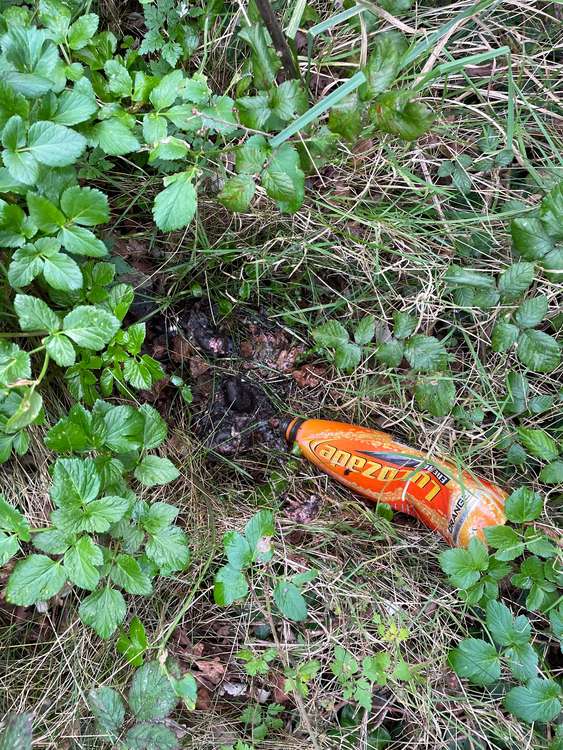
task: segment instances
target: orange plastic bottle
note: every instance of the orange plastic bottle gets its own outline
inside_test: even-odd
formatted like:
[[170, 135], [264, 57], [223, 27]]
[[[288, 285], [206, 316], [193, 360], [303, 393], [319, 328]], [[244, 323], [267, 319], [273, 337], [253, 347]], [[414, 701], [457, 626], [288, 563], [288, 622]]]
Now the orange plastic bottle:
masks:
[[483, 527], [505, 523], [504, 504], [507, 494], [499, 487], [459, 469], [453, 462], [443, 459], [429, 458], [426, 454], [397, 442], [387, 433], [327, 420], [297, 418], [286, 424], [285, 435], [290, 444], [297, 443], [303, 455], [310, 461], [342, 484], [368, 499], [388, 503], [394, 510], [414, 516], [430, 528], [439, 532], [450, 545], [465, 547], [475, 534], [484, 540]]

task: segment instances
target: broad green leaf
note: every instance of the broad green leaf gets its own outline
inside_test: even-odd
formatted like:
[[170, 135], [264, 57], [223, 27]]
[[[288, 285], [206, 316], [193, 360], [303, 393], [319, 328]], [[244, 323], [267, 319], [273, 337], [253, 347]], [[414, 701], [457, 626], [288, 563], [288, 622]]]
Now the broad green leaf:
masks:
[[104, 422], [106, 430], [106, 434], [104, 440], [106, 446], [116, 453], [124, 453], [137, 450], [141, 446], [143, 437], [144, 427], [144, 417], [139, 411], [128, 405], [121, 405], [116, 407], [112, 407], [105, 412], [104, 417]]
[[28, 152], [40, 163], [53, 167], [63, 167], [74, 163], [83, 152], [86, 146], [86, 138], [68, 127], [47, 121], [38, 121], [31, 125], [28, 132], [27, 147]]
[[535, 264], [523, 261], [517, 262], [508, 267], [500, 276], [498, 282], [498, 289], [501, 294], [503, 301], [510, 302], [519, 297], [527, 291], [534, 279], [535, 273]]
[[16, 289], [24, 287], [30, 284], [43, 270], [43, 259], [39, 257], [33, 245], [24, 245], [13, 254], [12, 259], [8, 268], [8, 280], [11, 286]]
[[45, 233], [51, 234], [59, 230], [65, 222], [65, 217], [59, 209], [50, 201], [45, 197], [32, 192], [28, 192], [26, 198], [29, 214], [34, 224]]
[[88, 93], [81, 91], [75, 86], [74, 90], [70, 91], [63, 91], [59, 97], [57, 103], [57, 109], [51, 120], [58, 124], [68, 126], [72, 126], [87, 121], [97, 111], [98, 107], [93, 93]]
[[539, 213], [540, 220], [548, 234], [556, 240], [563, 240], [563, 181], [561, 181], [551, 189], [551, 190], [543, 199], [540, 206]]
[[440, 554], [440, 563], [442, 568], [447, 574], [455, 586], [462, 589], [467, 588], [479, 580], [481, 572], [485, 571], [488, 566], [488, 557], [486, 548], [484, 544], [475, 538], [471, 540], [468, 550], [459, 548], [446, 550]]
[[135, 388], [140, 389], [149, 389], [152, 384], [152, 377], [150, 369], [144, 365], [142, 361], [139, 361], [133, 358], [129, 358], [124, 362], [123, 373], [125, 380]]
[[117, 95], [120, 99], [131, 97], [133, 82], [128, 70], [120, 63], [114, 59], [105, 61], [104, 68], [108, 81], [108, 88], [110, 92]]
[[61, 590], [66, 580], [65, 571], [61, 563], [44, 555], [32, 554], [16, 564], [8, 580], [6, 591], [6, 599], [9, 603], [21, 606], [28, 606], [34, 604], [38, 601], [49, 599]]
[[[46, 446], [51, 450], [59, 452], [80, 452], [93, 446], [92, 433], [92, 421], [90, 413], [80, 404], [74, 404], [70, 409], [67, 415], [58, 421], [47, 433], [44, 439]], [[97, 437], [101, 437], [99, 427], [95, 430]]]
[[32, 746], [32, 727], [33, 713], [23, 713], [19, 714], [9, 713], [4, 716], [4, 727], [0, 735], [0, 750], [31, 750]]
[[136, 467], [134, 473], [135, 478], [145, 486], [150, 487], [169, 483], [177, 479], [180, 474], [178, 470], [170, 460], [166, 458], [153, 455], [146, 455]]
[[312, 337], [319, 346], [330, 348], [335, 348], [340, 345], [348, 343], [349, 339], [349, 335], [343, 325], [337, 321], [332, 320], [320, 326], [315, 328], [311, 332]]
[[366, 679], [379, 685], [387, 685], [387, 670], [389, 669], [391, 662], [390, 654], [386, 652], [381, 652], [372, 656], [366, 657], [362, 660], [362, 672]]
[[0, 385], [10, 385], [19, 380], [31, 379], [31, 368], [30, 355], [26, 352], [20, 349], [16, 344], [0, 341]]
[[505, 407], [505, 412], [511, 414], [517, 414], [527, 409], [528, 402], [529, 386], [527, 378], [520, 373], [510, 371], [507, 376], [507, 388], [510, 399]]
[[426, 132], [430, 127], [434, 119], [434, 114], [424, 103], [416, 101], [410, 101], [410, 92], [394, 91], [380, 95], [370, 109], [375, 126], [381, 131], [395, 135], [405, 140], [415, 140]]
[[553, 371], [559, 364], [561, 360], [561, 347], [555, 338], [541, 331], [528, 329], [523, 332], [518, 339], [517, 356], [522, 363], [532, 371], [545, 373]]
[[89, 691], [87, 698], [88, 705], [95, 719], [99, 731], [112, 741], [117, 740], [125, 717], [125, 707], [122, 699], [118, 693], [113, 689], [109, 687], [102, 687], [97, 689], [93, 689]]
[[493, 351], [501, 353], [507, 352], [516, 342], [518, 340], [519, 332], [518, 327], [504, 320], [498, 320], [493, 327], [491, 334], [491, 344]]
[[241, 174], [228, 178], [216, 199], [228, 209], [235, 212], [241, 212], [247, 210], [255, 194], [256, 185], [253, 179], [249, 175]]
[[330, 109], [328, 120], [328, 127], [332, 132], [337, 134], [347, 141], [353, 141], [359, 137], [363, 127], [363, 113], [365, 108], [360, 102], [356, 93], [352, 93], [343, 99]]
[[359, 322], [354, 332], [354, 339], [357, 345], [367, 345], [372, 341], [375, 335], [375, 316], [371, 315], [366, 315]]
[[537, 676], [538, 668], [538, 657], [536, 652], [530, 643], [526, 643], [521, 645], [515, 645], [508, 648], [504, 651], [503, 655], [507, 660], [508, 665], [514, 677], [519, 680], [526, 681]]
[[50, 491], [50, 495], [55, 504], [61, 507], [65, 504], [74, 504], [89, 503], [97, 497], [101, 487], [101, 480], [93, 459], [67, 458], [58, 458], [55, 463], [53, 469], [53, 479]]
[[14, 300], [14, 308], [18, 317], [20, 328], [25, 331], [46, 331], [50, 333], [57, 331], [60, 327], [60, 322], [58, 316], [49, 308], [47, 304], [38, 298], [27, 295], [17, 294]]
[[63, 335], [55, 334], [49, 336], [44, 339], [46, 350], [54, 361], [61, 367], [67, 367], [73, 365], [76, 359], [76, 352], [71, 342]]
[[307, 96], [300, 82], [294, 79], [287, 80], [271, 90], [270, 96], [269, 105], [273, 114], [285, 122], [287, 122], [302, 114], [307, 110], [308, 104]]
[[245, 536], [254, 555], [255, 559], [265, 562], [271, 559], [272, 555], [270, 544], [270, 540], [274, 533], [274, 521], [272, 512], [264, 509], [259, 511], [250, 518], [245, 527]]
[[81, 305], [75, 308], [64, 317], [63, 324], [63, 330], [66, 336], [73, 340], [78, 346], [96, 351], [102, 349], [109, 342], [120, 327], [120, 323], [117, 318], [101, 308]]
[[8, 535], [1, 531], [0, 532], [0, 565], [2, 566], [6, 564], [13, 556], [17, 554], [20, 548], [17, 536], [13, 534]]
[[27, 388], [16, 409], [4, 424], [3, 429], [4, 433], [14, 433], [33, 423], [35, 419], [39, 416], [43, 403], [42, 396], [36, 391]]
[[82, 518], [77, 528], [72, 531], [104, 532], [108, 531], [111, 525], [121, 520], [124, 515], [129, 509], [129, 500], [118, 496], [106, 496], [88, 503], [82, 513]]
[[414, 371], [431, 371], [442, 370], [446, 368], [448, 361], [448, 356], [443, 343], [434, 337], [420, 334], [416, 334], [407, 340], [405, 344], [404, 355]]
[[300, 167], [299, 155], [295, 147], [288, 143], [284, 143], [280, 148], [273, 152], [270, 159], [261, 176], [262, 184], [270, 198], [274, 199], [282, 212], [293, 213], [301, 206], [304, 198], [304, 174]]
[[30, 528], [29, 523], [23, 514], [11, 505], [0, 495], [0, 529], [6, 531], [15, 533], [18, 537], [24, 541], [30, 541]]
[[83, 282], [83, 277], [79, 266], [73, 259], [63, 253], [57, 253], [43, 260], [43, 275], [46, 282], [55, 289], [66, 291], [72, 291], [82, 288]]
[[167, 503], [157, 502], [150, 505], [146, 514], [141, 517], [140, 522], [145, 530], [151, 534], [155, 534], [171, 525], [178, 514], [178, 508]]
[[491, 526], [484, 529], [486, 539], [489, 544], [497, 550], [495, 556], [498, 560], [507, 561], [513, 560], [524, 552], [525, 547], [520, 536], [509, 526]]
[[102, 257], [108, 254], [107, 249], [103, 241], [99, 239], [89, 230], [83, 227], [74, 225], [70, 225], [62, 228], [58, 236], [65, 249], [74, 254], [95, 257]]
[[513, 246], [521, 257], [529, 261], [540, 260], [553, 246], [553, 241], [546, 231], [543, 225], [539, 219], [532, 217], [520, 217], [512, 220], [511, 225], [511, 231]]
[[417, 381], [415, 388], [415, 398], [417, 403], [420, 408], [427, 411], [434, 416], [439, 417], [443, 417], [450, 413], [455, 403], [456, 393], [456, 389], [453, 379], [448, 377], [443, 378], [421, 379]]
[[100, 570], [98, 569], [103, 563], [103, 558], [102, 551], [99, 546], [95, 544], [90, 536], [82, 536], [71, 548], [67, 550], [64, 556], [64, 569], [69, 579], [76, 585], [88, 590], [94, 590], [98, 584], [100, 579]]
[[152, 590], [152, 585], [150, 579], [142, 570], [136, 559], [129, 555], [125, 554], [121, 554], [116, 557], [113, 565], [110, 570], [110, 577], [113, 583], [131, 594], [137, 594], [147, 596], [151, 594]]
[[92, 134], [98, 145], [106, 154], [114, 156], [124, 155], [139, 150], [140, 144], [137, 138], [131, 130], [122, 120], [117, 117], [112, 117], [96, 124], [92, 130]]
[[392, 339], [390, 341], [384, 342], [378, 345], [375, 355], [378, 360], [389, 367], [399, 367], [404, 357], [404, 344], [402, 340]]
[[504, 706], [506, 710], [512, 713], [518, 718], [530, 723], [537, 722], [549, 722], [557, 718], [561, 710], [561, 704], [560, 700], [561, 688], [555, 681], [535, 678], [530, 680], [526, 686], [519, 686], [511, 689], [507, 694], [504, 700]]
[[159, 83], [151, 92], [149, 96], [149, 100], [157, 110], [165, 109], [173, 105], [175, 101], [181, 94], [184, 77], [182, 69], [177, 69], [163, 76]]
[[519, 440], [530, 455], [546, 461], [551, 461], [556, 459], [561, 451], [557, 443], [545, 430], [520, 427], [517, 431]]
[[64, 212], [68, 220], [83, 226], [93, 226], [107, 222], [109, 218], [109, 209], [107, 196], [99, 190], [87, 187], [73, 186], [65, 190], [61, 197], [61, 208]]
[[540, 516], [543, 509], [543, 502], [541, 496], [528, 487], [521, 487], [512, 492], [505, 502], [505, 512], [508, 520], [514, 523], [524, 523], [535, 520]]
[[532, 328], [538, 325], [544, 320], [548, 309], [548, 299], [546, 295], [540, 295], [526, 300], [517, 308], [514, 317], [515, 323], [522, 328]]
[[168, 127], [166, 119], [162, 116], [155, 113], [148, 113], [143, 118], [143, 137], [146, 143], [151, 144], [155, 144], [167, 137]]
[[235, 150], [235, 163], [237, 171], [242, 174], [246, 174], [255, 175], [260, 173], [265, 165], [270, 154], [271, 150], [264, 136], [258, 134], [250, 137], [240, 146]]
[[165, 439], [167, 435], [167, 425], [165, 421], [161, 416], [158, 411], [148, 404], [143, 404], [139, 410], [144, 419], [143, 444], [145, 450], [150, 450], [159, 446]]
[[300, 622], [306, 619], [308, 614], [306, 602], [304, 598], [296, 585], [288, 581], [280, 581], [276, 586], [273, 593], [275, 603], [282, 614], [288, 619], [295, 622]]
[[461, 641], [458, 647], [452, 650], [448, 657], [449, 664], [458, 676], [464, 678], [477, 685], [487, 685], [500, 679], [501, 670], [499, 658], [496, 649], [491, 644], [479, 639], [469, 638]]
[[139, 722], [129, 729], [125, 737], [126, 747], [130, 750], [177, 750], [180, 748], [179, 741], [173, 731], [169, 728], [161, 724], [147, 723]]
[[122, 594], [116, 589], [107, 586], [95, 591], [83, 600], [79, 609], [79, 615], [82, 622], [90, 627], [103, 639], [110, 638], [125, 618], [127, 608]]
[[264, 25], [260, 23], [255, 23], [251, 25], [243, 27], [239, 34], [240, 39], [244, 40], [250, 47], [252, 51], [251, 60], [253, 74], [257, 88], [262, 89], [269, 89], [275, 81], [276, 75], [281, 66], [281, 62], [272, 45], [270, 37]]
[[554, 485], [563, 483], [563, 460], [556, 460], [545, 466], [542, 469], [539, 476], [540, 481], [545, 484]]
[[166, 718], [178, 704], [178, 699], [170, 680], [158, 661], [151, 661], [139, 668], [134, 674], [128, 696], [129, 707], [137, 720], [144, 721], [149, 721]]
[[405, 312], [398, 311], [393, 313], [393, 320], [394, 322], [393, 333], [396, 339], [407, 339], [415, 330], [418, 323], [417, 318]]
[[361, 348], [356, 344], [347, 342], [336, 347], [333, 360], [336, 367], [345, 372], [352, 372], [359, 363], [361, 359]]
[[188, 173], [179, 173], [172, 182], [168, 183], [164, 190], [156, 196], [153, 207], [153, 215], [155, 223], [161, 231], [168, 232], [182, 228], [189, 225], [194, 216], [197, 205], [197, 195]]
[[176, 527], [166, 527], [148, 535], [149, 537], [145, 549], [146, 554], [160, 569], [162, 574], [169, 574], [175, 571], [184, 570], [189, 562], [190, 554], [186, 536], [180, 528]]
[[175, 679], [172, 684], [177, 695], [182, 699], [185, 706], [190, 710], [194, 710], [197, 702], [197, 683], [192, 674], [186, 674], [180, 679]]
[[44, 552], [57, 555], [64, 554], [70, 546], [74, 543], [75, 539], [74, 535], [67, 535], [57, 529], [49, 529], [33, 535], [33, 543], [36, 548]]
[[239, 569], [234, 568], [230, 565], [226, 565], [219, 569], [215, 575], [214, 588], [214, 600], [217, 605], [222, 606], [228, 606], [234, 602], [243, 598], [247, 595], [249, 589], [247, 581], [243, 573]]
[[521, 615], [515, 618], [509, 608], [501, 602], [492, 600], [487, 603], [486, 612], [486, 619], [487, 627], [496, 643], [500, 646], [512, 646], [516, 645], [521, 646], [529, 642], [531, 634], [531, 625], [527, 617]]
[[375, 46], [369, 57], [366, 65], [363, 69], [367, 79], [365, 83], [361, 85], [359, 91], [361, 99], [371, 99], [388, 89], [396, 77], [400, 69], [400, 62], [407, 46], [405, 39], [399, 32], [390, 31], [378, 35], [375, 39]]
[[224, 550], [230, 565], [237, 570], [241, 570], [250, 565], [253, 559], [253, 551], [245, 537], [235, 531], [229, 531], [224, 534], [223, 540]]
[[97, 15], [92, 13], [88, 13], [81, 16], [71, 25], [67, 39], [70, 49], [75, 50], [79, 50], [86, 46], [97, 31], [99, 20]]
[[2, 159], [4, 164], [13, 180], [26, 185], [31, 185], [35, 183], [39, 176], [39, 164], [30, 152], [4, 150], [2, 153]]

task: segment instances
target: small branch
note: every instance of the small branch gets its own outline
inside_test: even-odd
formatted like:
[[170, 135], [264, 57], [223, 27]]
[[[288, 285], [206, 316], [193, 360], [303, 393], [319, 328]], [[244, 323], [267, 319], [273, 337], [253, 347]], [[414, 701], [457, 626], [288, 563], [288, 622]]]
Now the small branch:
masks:
[[256, 5], [269, 32], [275, 47], [281, 58], [286, 75], [291, 79], [299, 79], [300, 75], [295, 63], [294, 58], [282, 29], [276, 17], [270, 4], [269, 0], [255, 0]]

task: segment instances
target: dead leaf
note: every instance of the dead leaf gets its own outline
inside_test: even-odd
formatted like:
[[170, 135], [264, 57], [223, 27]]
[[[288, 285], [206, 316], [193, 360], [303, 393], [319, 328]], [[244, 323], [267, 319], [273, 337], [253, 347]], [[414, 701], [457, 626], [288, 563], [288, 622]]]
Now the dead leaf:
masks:
[[296, 381], [299, 386], [303, 388], [313, 388], [318, 386], [326, 375], [326, 367], [319, 365], [304, 365], [300, 368], [295, 370], [291, 373], [292, 378]]
[[216, 657], [208, 660], [195, 660], [195, 664], [199, 669], [201, 674], [197, 676], [205, 677], [212, 685], [217, 685], [223, 680], [227, 666], [221, 662], [219, 658]]

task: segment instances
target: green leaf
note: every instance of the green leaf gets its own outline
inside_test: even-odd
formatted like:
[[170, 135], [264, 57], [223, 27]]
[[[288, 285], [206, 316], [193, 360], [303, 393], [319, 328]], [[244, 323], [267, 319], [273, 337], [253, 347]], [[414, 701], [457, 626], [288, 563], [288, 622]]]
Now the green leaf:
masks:
[[245, 536], [252, 551], [255, 559], [265, 562], [269, 561], [272, 556], [270, 541], [274, 533], [274, 521], [272, 512], [268, 510], [260, 510], [250, 518], [245, 527]]
[[95, 591], [83, 600], [79, 609], [79, 615], [82, 622], [90, 627], [103, 639], [109, 639], [126, 617], [126, 604], [121, 592], [108, 586]]
[[66, 580], [65, 570], [60, 562], [55, 561], [44, 555], [32, 554], [16, 564], [8, 580], [6, 591], [6, 599], [9, 603], [21, 606], [29, 606], [41, 600], [47, 600], [58, 593], [62, 588]]
[[0, 529], [16, 534], [22, 541], [30, 541], [30, 528], [29, 523], [23, 514], [11, 505], [0, 495]]
[[420, 334], [416, 334], [407, 340], [403, 354], [415, 372], [443, 370], [447, 367], [448, 359], [447, 353], [442, 342], [434, 337]]
[[33, 222], [39, 229], [48, 234], [56, 232], [65, 222], [65, 217], [59, 209], [50, 201], [45, 197], [32, 192], [27, 192], [26, 199], [30, 216]]
[[335, 348], [349, 342], [349, 335], [343, 325], [337, 321], [332, 320], [320, 326], [312, 329], [311, 334], [314, 340], [319, 346], [329, 348]]
[[440, 563], [443, 571], [448, 575], [455, 586], [462, 589], [467, 588], [478, 581], [480, 577], [480, 573], [486, 570], [488, 566], [488, 555], [485, 545], [477, 539], [473, 538], [470, 543], [468, 549], [462, 549], [458, 548], [446, 550], [440, 554]]
[[151, 92], [149, 96], [149, 100], [157, 110], [165, 109], [173, 105], [181, 92], [184, 79], [184, 75], [182, 69], [177, 69], [163, 76], [159, 83]]
[[493, 351], [501, 353], [507, 352], [516, 342], [518, 340], [519, 332], [518, 327], [504, 320], [498, 320], [493, 327], [491, 334], [491, 344]]
[[171, 182], [164, 181], [167, 187], [155, 197], [153, 209], [153, 217], [158, 228], [165, 232], [173, 231], [189, 225], [195, 213], [197, 205], [197, 195], [188, 173], [180, 173], [172, 177], [176, 178]]
[[464, 678], [477, 685], [487, 685], [500, 679], [501, 670], [499, 658], [496, 649], [490, 644], [480, 639], [469, 638], [461, 641], [458, 647], [452, 650], [448, 657], [449, 664], [458, 676]]
[[396, 339], [406, 339], [413, 333], [417, 326], [418, 322], [415, 317], [407, 313], [398, 311], [393, 313], [393, 320], [394, 322], [393, 333]]
[[134, 152], [140, 149], [140, 143], [129, 127], [123, 121], [117, 117], [112, 117], [96, 124], [92, 131], [92, 135], [98, 145], [106, 154], [114, 156], [124, 155], [128, 153]]
[[500, 646], [522, 646], [529, 642], [531, 634], [531, 626], [527, 617], [521, 615], [515, 618], [509, 608], [501, 602], [492, 600], [487, 603], [486, 612], [486, 619], [487, 627], [496, 643]]
[[270, 37], [264, 25], [256, 23], [249, 26], [243, 27], [239, 34], [239, 38], [245, 41], [250, 47], [252, 51], [251, 59], [253, 74], [257, 88], [269, 89], [274, 82], [278, 71], [281, 66], [281, 62], [272, 46]]
[[415, 398], [418, 405], [421, 409], [426, 410], [431, 414], [437, 417], [443, 417], [450, 413], [455, 403], [456, 393], [455, 385], [452, 378], [438, 378], [434, 379], [422, 379], [417, 381], [415, 388]]
[[498, 282], [498, 289], [504, 302], [509, 302], [516, 299], [526, 292], [534, 279], [535, 271], [535, 266], [533, 263], [521, 261], [523, 262], [517, 262], [508, 267], [500, 276]]
[[561, 349], [559, 343], [550, 335], [538, 330], [525, 330], [520, 336], [518, 340], [517, 355], [520, 361], [531, 370], [537, 372], [550, 372], [557, 368], [561, 360]]
[[401, 58], [407, 47], [405, 39], [399, 32], [390, 31], [378, 35], [375, 40], [375, 46], [369, 57], [366, 65], [363, 70], [367, 80], [360, 88], [359, 92], [362, 99], [371, 99], [388, 89], [399, 72]]
[[56, 334], [44, 338], [44, 343], [47, 351], [51, 357], [59, 366], [64, 367], [70, 366], [74, 364], [76, 359], [75, 349], [71, 343], [64, 335]]
[[16, 294], [14, 301], [14, 308], [18, 317], [20, 328], [25, 331], [46, 331], [50, 333], [57, 331], [60, 327], [60, 322], [58, 316], [40, 299], [28, 295]]
[[229, 531], [224, 534], [223, 540], [224, 550], [230, 565], [234, 568], [240, 570], [250, 565], [253, 559], [253, 551], [250, 547], [248, 541], [242, 535], [235, 531]]
[[359, 363], [361, 359], [361, 348], [355, 344], [347, 342], [336, 347], [333, 360], [336, 367], [345, 372], [352, 372]]
[[134, 674], [128, 697], [129, 705], [136, 719], [143, 721], [162, 719], [169, 715], [179, 702], [171, 682], [158, 661], [151, 661], [139, 668]]
[[529, 298], [522, 303], [516, 311], [514, 317], [516, 324], [522, 328], [532, 328], [536, 326], [544, 320], [548, 309], [548, 299], [546, 295], [538, 295], [537, 297]]
[[120, 327], [120, 323], [118, 319], [107, 311], [97, 307], [79, 305], [66, 315], [63, 321], [63, 332], [79, 346], [85, 348], [96, 351], [104, 348]]
[[539, 476], [540, 481], [545, 484], [554, 485], [563, 483], [563, 460], [556, 460], [545, 466], [542, 469]]
[[535, 520], [540, 516], [543, 509], [543, 502], [540, 495], [527, 487], [521, 487], [512, 492], [505, 502], [505, 511], [507, 519], [514, 523], [524, 523]]
[[130, 750], [176, 750], [180, 747], [179, 742], [174, 733], [171, 729], [165, 726], [157, 724], [140, 722], [129, 729], [125, 737], [126, 747]]
[[79, 50], [86, 46], [97, 31], [99, 20], [97, 15], [92, 13], [82, 15], [71, 25], [67, 39], [70, 49], [75, 50]]
[[144, 419], [142, 414], [129, 405], [121, 405], [116, 407], [112, 407], [104, 413], [104, 421], [106, 429], [106, 434], [104, 440], [106, 446], [116, 453], [124, 453], [136, 450], [141, 446], [144, 430]]
[[228, 606], [234, 602], [245, 597], [248, 592], [248, 583], [243, 573], [238, 569], [234, 568], [230, 565], [226, 565], [219, 569], [215, 575], [214, 586], [214, 600], [217, 605], [222, 606]]
[[107, 249], [103, 241], [99, 239], [89, 230], [84, 227], [73, 225], [63, 227], [59, 233], [58, 238], [65, 249], [74, 254], [95, 257], [102, 257], [108, 254]]
[[74, 163], [82, 154], [86, 146], [86, 139], [81, 135], [68, 127], [47, 121], [38, 121], [31, 125], [28, 132], [27, 151], [40, 163], [53, 167], [63, 167]]
[[115, 559], [113, 565], [110, 570], [110, 578], [114, 584], [131, 594], [135, 594], [147, 596], [151, 594], [152, 590], [152, 585], [150, 579], [142, 570], [138, 562], [132, 556], [125, 554], [119, 554]]
[[404, 357], [404, 344], [402, 340], [392, 339], [389, 341], [379, 344], [376, 350], [375, 355], [378, 360], [389, 367], [399, 367]]
[[553, 241], [546, 231], [543, 225], [539, 219], [531, 217], [520, 217], [512, 220], [511, 225], [511, 231], [513, 246], [521, 257], [529, 261], [540, 260], [553, 246]]
[[49, 554], [64, 554], [66, 551], [75, 540], [74, 536], [67, 535], [57, 529], [50, 529], [34, 534], [33, 541], [34, 546], [38, 549]]
[[306, 602], [304, 598], [296, 585], [288, 581], [282, 580], [276, 586], [273, 593], [276, 605], [282, 614], [288, 619], [295, 622], [300, 622], [305, 620], [308, 614]]
[[563, 181], [561, 181], [551, 189], [551, 190], [543, 199], [540, 206], [539, 213], [540, 220], [547, 233], [556, 240], [563, 240]]
[[109, 687], [102, 687], [97, 689], [93, 689], [88, 692], [87, 703], [96, 721], [97, 726], [100, 732], [112, 741], [117, 740], [125, 717], [125, 707], [122, 699], [118, 693], [113, 689]]
[[77, 263], [71, 258], [63, 253], [57, 253], [43, 260], [43, 275], [47, 283], [55, 289], [66, 291], [73, 291], [81, 288], [83, 284], [83, 280], [82, 273]]
[[271, 150], [264, 136], [260, 135], [254, 135], [249, 138], [239, 147], [235, 150], [235, 162], [237, 173], [255, 175], [260, 173], [265, 165], [270, 154]]
[[141, 522], [144, 529], [150, 533], [154, 534], [170, 526], [178, 515], [178, 509], [170, 504], [161, 502], [151, 503], [146, 514], [142, 515]]
[[305, 176], [300, 167], [299, 155], [295, 147], [288, 143], [284, 143], [280, 148], [273, 152], [269, 161], [261, 176], [262, 184], [270, 198], [275, 200], [279, 209], [285, 213], [294, 213], [302, 204], [304, 197], [304, 186]]
[[162, 444], [167, 435], [167, 425], [164, 419], [160, 416], [159, 412], [148, 404], [143, 404], [139, 410], [144, 419], [143, 444], [145, 450], [150, 450], [155, 448]]
[[103, 563], [103, 557], [101, 549], [92, 540], [89, 536], [82, 536], [71, 548], [66, 551], [64, 558], [64, 566], [66, 574], [71, 581], [82, 588], [89, 590], [94, 590], [98, 584], [100, 579], [100, 572], [98, 569]]
[[93, 93], [78, 90], [76, 86], [73, 91], [64, 90], [57, 100], [57, 110], [51, 119], [58, 124], [68, 126], [72, 126], [87, 121], [97, 111], [98, 107]]
[[135, 478], [144, 485], [150, 487], [169, 483], [177, 479], [180, 474], [178, 470], [169, 459], [153, 455], [146, 455], [136, 467], [134, 473]]
[[517, 431], [519, 440], [522, 443], [528, 454], [546, 461], [551, 461], [556, 459], [560, 452], [557, 442], [544, 430], [520, 427]]
[[43, 401], [42, 397], [38, 392], [31, 389], [26, 389], [18, 404], [17, 408], [3, 425], [3, 431], [6, 433], [15, 433], [34, 422], [41, 412]]
[[249, 175], [241, 174], [227, 179], [221, 191], [217, 197], [217, 200], [228, 209], [235, 212], [241, 212], [247, 210], [254, 196], [256, 188], [255, 182]]
[[19, 380], [31, 379], [31, 370], [30, 355], [26, 352], [20, 349], [16, 344], [0, 341], [0, 385], [10, 385]]
[[167, 527], [150, 534], [145, 549], [146, 555], [159, 566], [162, 574], [169, 574], [175, 571], [183, 570], [187, 567], [190, 557], [189, 549], [186, 537], [183, 531], [177, 527]]
[[389, 653], [385, 652], [381, 652], [369, 657], [365, 657], [362, 661], [362, 671], [366, 679], [379, 685], [387, 685], [387, 671], [390, 667], [391, 659]]
[[365, 109], [360, 102], [356, 93], [353, 93], [344, 98], [330, 109], [328, 120], [328, 127], [332, 132], [337, 134], [347, 141], [353, 141], [359, 137], [363, 127], [363, 114]]
[[175, 679], [172, 683], [176, 694], [182, 699], [185, 706], [191, 711], [195, 710], [197, 698], [197, 683], [192, 674], [186, 674], [180, 679]]
[[0, 531], [0, 565], [5, 565], [13, 556], [17, 554], [20, 548], [17, 536], [15, 535], [7, 535]]
[[533, 647], [529, 642], [521, 645], [515, 645], [505, 650], [503, 655], [507, 660], [508, 665], [514, 677], [519, 680], [526, 681], [537, 676], [538, 666], [538, 657]]
[[371, 315], [368, 315], [363, 317], [356, 327], [354, 334], [354, 339], [357, 345], [366, 345], [371, 342], [375, 335], [375, 316]]
[[144, 626], [138, 617], [133, 617], [130, 624], [128, 638], [123, 632], [119, 637], [116, 646], [117, 651], [125, 656], [129, 664], [137, 667], [143, 665], [143, 656], [149, 645]]
[[308, 106], [307, 96], [301, 84], [296, 80], [287, 80], [271, 90], [269, 105], [273, 114], [282, 120], [287, 122], [304, 113]]
[[410, 101], [411, 94], [409, 92], [395, 91], [380, 95], [370, 109], [376, 127], [381, 131], [395, 135], [405, 140], [415, 140], [429, 129], [434, 119], [434, 113], [422, 102]]
[[83, 226], [94, 226], [99, 224], [106, 223], [109, 219], [109, 209], [107, 196], [99, 190], [87, 187], [73, 186], [65, 190], [61, 197], [61, 207], [65, 214], [68, 220]]
[[5, 725], [3, 730], [0, 735], [0, 750], [31, 750], [32, 746], [32, 722], [33, 714], [29, 713], [16, 714], [14, 713], [9, 713], [4, 716]]
[[511, 689], [507, 694], [504, 700], [504, 706], [506, 710], [512, 713], [518, 718], [530, 723], [535, 722], [547, 722], [555, 720], [561, 711], [561, 704], [560, 700], [561, 688], [555, 681], [535, 678], [530, 680], [527, 686], [519, 686]]
[[498, 560], [507, 561], [513, 560], [524, 552], [525, 547], [520, 536], [509, 526], [496, 526], [486, 527], [484, 531], [487, 542], [498, 551], [494, 555]]
[[111, 93], [115, 94], [120, 98], [126, 98], [131, 97], [133, 82], [127, 68], [114, 59], [105, 61], [104, 68], [108, 81], [108, 88]]

